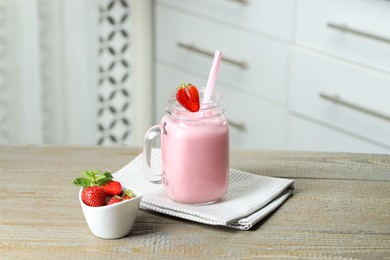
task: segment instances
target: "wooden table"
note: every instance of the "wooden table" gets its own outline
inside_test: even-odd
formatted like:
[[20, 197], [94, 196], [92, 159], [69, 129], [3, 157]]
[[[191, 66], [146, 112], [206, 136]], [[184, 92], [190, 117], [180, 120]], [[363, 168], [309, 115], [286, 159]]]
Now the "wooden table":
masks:
[[229, 259], [233, 258], [332, 259], [390, 259], [390, 155], [262, 151], [235, 151], [231, 153], [231, 166], [255, 174], [291, 178], [295, 180], [296, 193], [272, 214], [248, 232], [201, 224], [142, 210], [138, 213], [132, 232], [125, 238], [114, 240], [105, 240], [94, 237], [86, 225], [77, 196], [79, 188], [71, 184], [73, 179], [80, 176], [81, 171], [87, 169], [100, 169], [115, 172], [137, 155], [140, 150], [120, 147], [4, 146], [0, 146], [0, 259], [26, 259], [45, 258], [60, 259], [131, 258], [135, 259], [216, 258]]

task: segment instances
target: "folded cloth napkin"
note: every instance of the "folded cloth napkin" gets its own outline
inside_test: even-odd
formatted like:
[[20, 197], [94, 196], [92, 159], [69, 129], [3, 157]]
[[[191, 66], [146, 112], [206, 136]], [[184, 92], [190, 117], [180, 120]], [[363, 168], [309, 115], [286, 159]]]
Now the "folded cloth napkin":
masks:
[[[199, 205], [180, 204], [169, 199], [164, 190], [163, 185], [152, 183], [145, 179], [142, 168], [142, 153], [132, 161], [113, 175], [115, 179], [119, 181], [125, 186], [133, 188], [143, 193], [143, 197], [140, 205], [141, 209], [150, 210], [185, 219], [211, 225], [220, 225], [243, 230], [248, 230], [283, 203], [293, 193], [294, 187], [293, 180], [255, 175], [235, 169], [230, 169], [229, 182], [229, 189], [222, 200], [211, 204]], [[156, 173], [161, 169], [161, 158], [159, 150], [152, 153], [153, 166]]]

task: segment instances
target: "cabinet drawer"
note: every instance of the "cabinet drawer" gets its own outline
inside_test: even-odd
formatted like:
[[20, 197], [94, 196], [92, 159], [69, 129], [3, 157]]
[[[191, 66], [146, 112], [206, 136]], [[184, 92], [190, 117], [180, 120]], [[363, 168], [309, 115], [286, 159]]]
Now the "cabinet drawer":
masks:
[[[230, 122], [230, 145], [232, 149], [285, 149], [286, 143], [286, 128], [287, 114], [285, 109], [241, 93], [222, 84], [217, 80], [216, 88], [221, 91], [224, 97], [225, 118]], [[199, 83], [204, 81], [203, 77], [194, 75], [186, 71], [177, 69], [157, 63], [155, 67], [156, 74], [155, 95], [155, 123], [159, 122], [164, 113], [165, 101], [168, 92], [173, 89], [184, 80], [199, 86]]]
[[266, 0], [224, 0], [220, 1], [200, 0], [160, 0], [156, 3], [169, 6], [210, 19], [220, 22], [239, 28], [248, 29], [256, 32], [263, 33], [285, 40], [291, 41], [293, 28], [293, 0], [274, 0], [270, 1]]
[[295, 49], [292, 54], [291, 88], [289, 104], [290, 109], [295, 112], [315, 119], [360, 136], [390, 147], [390, 105], [389, 101], [390, 91], [390, 78], [387, 74], [381, 73], [362, 67], [355, 66], [350, 64], [315, 54], [309, 53], [303, 50]]
[[293, 150], [316, 151], [348, 152], [371, 153], [390, 153], [390, 149], [385, 148], [336, 130], [300, 117], [293, 115], [289, 115], [289, 130], [288, 149]]
[[317, 49], [388, 71], [390, 70], [390, 1], [354, 0], [297, 0], [296, 43]]
[[[289, 46], [283, 43], [258, 36], [190, 16], [161, 7], [156, 8], [156, 51], [157, 59], [190, 70], [196, 74], [200, 74], [204, 79], [200, 86], [205, 86], [211, 66], [214, 50], [220, 50], [223, 54], [222, 62], [219, 70], [218, 81], [223, 82], [240, 90], [261, 96], [284, 105], [286, 104]], [[198, 49], [208, 51], [212, 56], [205, 55]], [[191, 48], [195, 45], [195, 50]]]
[[226, 87], [222, 85], [220, 89], [224, 95], [225, 103], [226, 117], [229, 122], [231, 131], [230, 134], [230, 139], [232, 143], [232, 148], [251, 149], [274, 149], [283, 150], [286, 148], [287, 134], [287, 113], [286, 109], [255, 98], [253, 97], [244, 95], [236, 90]]

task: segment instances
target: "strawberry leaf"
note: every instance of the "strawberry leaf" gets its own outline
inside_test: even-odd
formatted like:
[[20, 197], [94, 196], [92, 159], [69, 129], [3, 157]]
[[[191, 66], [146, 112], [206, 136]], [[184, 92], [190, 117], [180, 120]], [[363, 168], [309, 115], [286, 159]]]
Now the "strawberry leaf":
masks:
[[124, 189], [123, 194], [123, 196], [128, 196], [132, 198], [136, 197], [135, 193], [131, 190], [127, 189]]

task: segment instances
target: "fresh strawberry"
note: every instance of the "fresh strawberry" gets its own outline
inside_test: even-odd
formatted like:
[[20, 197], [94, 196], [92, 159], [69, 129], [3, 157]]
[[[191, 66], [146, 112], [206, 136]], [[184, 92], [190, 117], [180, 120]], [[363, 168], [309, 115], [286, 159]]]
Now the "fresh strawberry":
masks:
[[200, 107], [199, 94], [197, 89], [194, 85], [190, 84], [187, 84], [183, 82], [178, 88], [176, 95], [176, 98], [179, 103], [186, 109], [192, 112], [196, 112], [199, 111]]
[[103, 188], [99, 186], [91, 186], [84, 189], [83, 190], [81, 196], [82, 196], [82, 200], [86, 205], [94, 207], [104, 206], [105, 204], [106, 196], [105, 192]]
[[136, 197], [136, 196], [131, 190], [125, 189], [124, 189], [122, 197], [124, 200], [132, 199], [132, 198]]
[[122, 187], [120, 183], [121, 182], [111, 180], [107, 183], [101, 186], [105, 191], [107, 196], [111, 196], [120, 195], [122, 192]]
[[124, 200], [123, 198], [118, 196], [116, 196], [112, 197], [108, 202], [107, 205], [110, 205], [121, 202]]

